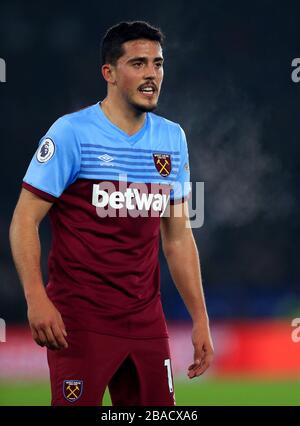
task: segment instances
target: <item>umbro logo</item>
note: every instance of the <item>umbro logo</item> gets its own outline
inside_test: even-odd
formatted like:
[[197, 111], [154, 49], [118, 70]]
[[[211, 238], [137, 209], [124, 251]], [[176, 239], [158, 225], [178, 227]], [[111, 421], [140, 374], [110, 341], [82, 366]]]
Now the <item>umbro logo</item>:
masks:
[[101, 162], [100, 163], [101, 166], [112, 166], [114, 165], [110, 162], [115, 159], [111, 156], [107, 154], [105, 154], [98, 157], [99, 158]]
[[111, 155], [105, 154], [98, 157], [101, 161], [102, 161], [106, 163], [111, 162], [113, 159], [113, 157], [109, 156]]

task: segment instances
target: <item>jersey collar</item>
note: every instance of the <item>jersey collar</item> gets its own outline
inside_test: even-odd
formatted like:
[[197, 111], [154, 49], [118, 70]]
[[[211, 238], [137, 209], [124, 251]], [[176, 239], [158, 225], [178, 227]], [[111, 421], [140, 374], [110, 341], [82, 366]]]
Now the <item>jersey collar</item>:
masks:
[[146, 113], [146, 116], [144, 124], [141, 129], [140, 129], [135, 133], [133, 135], [129, 135], [109, 120], [109, 119], [104, 113], [101, 107], [101, 101], [95, 104], [95, 109], [98, 116], [101, 120], [103, 122], [112, 130], [113, 130], [115, 134], [116, 131], [120, 137], [124, 140], [131, 144], [135, 143], [136, 142], [140, 139], [142, 138], [148, 127], [149, 121], [148, 113]]

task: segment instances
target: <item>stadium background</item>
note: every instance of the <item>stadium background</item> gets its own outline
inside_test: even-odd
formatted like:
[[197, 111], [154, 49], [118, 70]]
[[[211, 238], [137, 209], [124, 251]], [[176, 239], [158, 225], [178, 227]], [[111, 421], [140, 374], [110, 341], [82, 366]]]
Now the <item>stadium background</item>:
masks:
[[[0, 256], [0, 317], [6, 321], [6, 343], [0, 343], [0, 405], [30, 405], [49, 404], [49, 391], [44, 351], [32, 343], [26, 323], [26, 309], [22, 293], [12, 262], [8, 241], [8, 227], [20, 188], [20, 183], [38, 141], [45, 131], [58, 116], [100, 100], [105, 96], [105, 86], [99, 72], [99, 42], [106, 28], [122, 20], [143, 19], [162, 28], [167, 38], [165, 50], [165, 78], [158, 113], [180, 123], [186, 132], [189, 144], [192, 181], [205, 181], [205, 222], [202, 228], [194, 230], [201, 258], [204, 285], [216, 352], [215, 362], [208, 373], [198, 380], [189, 381], [184, 377], [192, 356], [190, 337], [191, 322], [172, 282], [162, 257], [162, 297], [170, 328], [178, 405], [300, 404], [300, 343], [293, 342], [291, 320], [300, 316], [299, 262], [299, 179], [298, 166], [300, 123], [299, 117], [300, 85], [291, 80], [291, 61], [300, 55], [298, 23], [300, 4], [295, 1], [249, 1], [245, 2], [221, 1], [128, 1], [26, 2], [5, 0], [1, 2], [0, 25], [0, 56], [7, 62], [7, 82], [0, 85], [1, 184], [0, 231], [1, 235]], [[42, 224], [43, 257], [42, 262], [46, 277], [46, 254], [50, 245], [48, 222]]]

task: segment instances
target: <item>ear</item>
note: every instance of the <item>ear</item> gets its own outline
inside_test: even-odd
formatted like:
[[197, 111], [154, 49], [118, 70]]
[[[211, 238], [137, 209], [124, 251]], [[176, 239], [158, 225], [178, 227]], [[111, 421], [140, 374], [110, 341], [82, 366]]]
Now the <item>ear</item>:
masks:
[[116, 78], [115, 73], [115, 69], [113, 65], [109, 64], [104, 64], [101, 68], [103, 78], [108, 82], [106, 83], [115, 84]]

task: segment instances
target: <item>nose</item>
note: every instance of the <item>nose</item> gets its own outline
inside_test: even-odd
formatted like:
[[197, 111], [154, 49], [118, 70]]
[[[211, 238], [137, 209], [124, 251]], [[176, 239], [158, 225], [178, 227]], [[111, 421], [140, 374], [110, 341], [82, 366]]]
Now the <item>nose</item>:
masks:
[[147, 79], [155, 79], [156, 77], [156, 71], [155, 64], [149, 64], [143, 69], [145, 69], [144, 78]]

